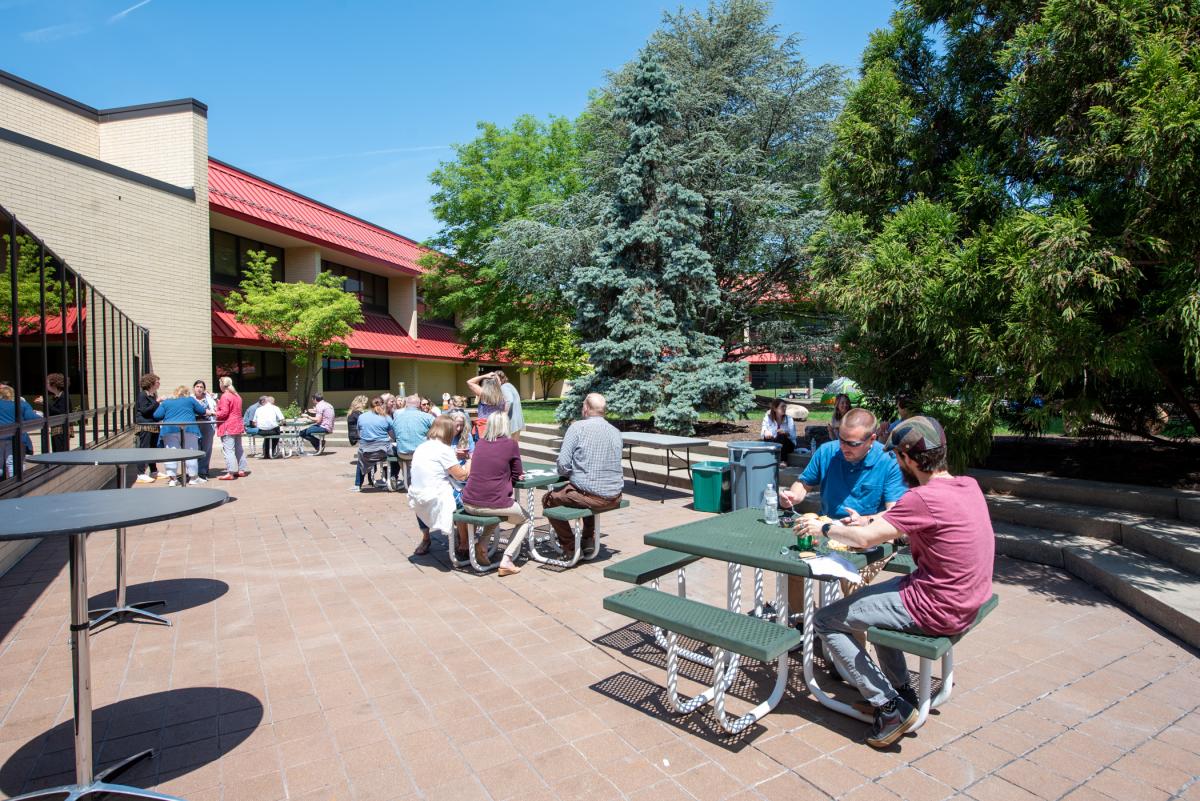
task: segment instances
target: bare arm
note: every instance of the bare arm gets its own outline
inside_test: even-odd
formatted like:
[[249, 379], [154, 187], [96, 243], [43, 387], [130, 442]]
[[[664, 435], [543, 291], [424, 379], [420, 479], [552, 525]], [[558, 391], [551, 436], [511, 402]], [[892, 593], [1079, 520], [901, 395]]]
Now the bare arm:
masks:
[[[860, 525], [846, 525], [842, 523], [831, 523], [827, 535], [834, 540], [856, 548], [870, 548], [896, 538], [901, 532], [879, 515], [867, 518]], [[794, 527], [797, 532], [818, 535], [824, 525], [817, 518], [805, 518]]]
[[482, 394], [482, 381], [490, 375], [482, 375], [473, 377], [467, 379], [467, 384], [469, 389], [478, 399]]
[[457, 481], [465, 481], [469, 475], [470, 461], [465, 465], [455, 465], [448, 468], [447, 469], [448, 474]]
[[786, 507], [790, 507], [798, 505], [804, 500], [808, 493], [818, 488], [817, 486], [813, 486], [807, 485], [800, 481], [796, 481], [789, 489], [780, 492], [781, 504]]

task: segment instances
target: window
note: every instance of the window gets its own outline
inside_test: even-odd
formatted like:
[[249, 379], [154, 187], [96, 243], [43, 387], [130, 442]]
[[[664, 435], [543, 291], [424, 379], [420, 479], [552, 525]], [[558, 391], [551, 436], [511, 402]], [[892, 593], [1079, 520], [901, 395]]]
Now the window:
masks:
[[364, 309], [386, 314], [388, 310], [388, 278], [378, 275], [322, 260], [322, 271], [342, 276], [344, 279], [342, 288], [345, 292], [357, 295]]
[[216, 378], [211, 387], [217, 387], [220, 377], [231, 376], [235, 387], [241, 394], [286, 391], [286, 367], [283, 353], [275, 351], [264, 351], [223, 348], [213, 348], [213, 360]]
[[277, 260], [273, 266], [273, 275], [276, 281], [282, 281], [284, 274], [284, 249], [257, 241], [244, 238], [222, 231], [211, 229], [210, 234], [210, 250], [211, 274], [213, 283], [220, 286], [237, 287], [245, 272], [248, 260], [246, 254], [250, 251], [265, 251], [268, 256], [274, 256]]
[[347, 359], [323, 359], [323, 385], [326, 390], [386, 390], [389, 386], [389, 363], [387, 359], [353, 358]]

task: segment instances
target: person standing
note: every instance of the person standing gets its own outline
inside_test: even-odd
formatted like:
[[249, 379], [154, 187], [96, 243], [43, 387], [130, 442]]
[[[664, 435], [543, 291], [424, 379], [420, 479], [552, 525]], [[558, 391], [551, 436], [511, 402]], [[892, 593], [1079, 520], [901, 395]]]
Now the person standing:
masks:
[[[154, 413], [154, 419], [169, 423], [187, 423], [179, 426], [162, 426], [161, 437], [164, 448], [175, 449], [182, 448], [192, 450], [197, 449], [200, 435], [196, 420], [206, 413], [206, 407], [190, 393], [185, 384], [175, 388], [174, 397], [161, 401]], [[206, 479], [198, 478], [197, 459], [187, 459], [185, 465], [188, 479], [198, 483], [204, 483]], [[167, 461], [166, 468], [170, 486], [177, 486], [178, 461]]]
[[[623, 449], [621, 432], [605, 420], [606, 400], [600, 393], [590, 393], [584, 400], [580, 419], [570, 425], [564, 436], [557, 460], [558, 473], [570, 479], [564, 486], [546, 493], [543, 500], [544, 509], [560, 506], [605, 511], [617, 508], [620, 504], [624, 483], [621, 461]], [[569, 522], [550, 519], [567, 562], [574, 557], [574, 538]], [[581, 547], [586, 552], [595, 548], [595, 518], [588, 517], [583, 520]]]
[[[159, 430], [157, 426], [149, 425], [155, 421], [155, 413], [159, 405], [157, 394], [160, 386], [160, 379], [155, 373], [145, 373], [139, 380], [139, 391], [135, 405], [135, 427], [137, 431], [137, 447], [149, 449], [159, 447]], [[156, 462], [137, 464], [137, 481], [145, 483], [154, 481], [158, 476]]]
[[196, 417], [200, 434], [198, 448], [204, 452], [204, 456], [199, 459], [198, 475], [200, 479], [209, 480], [209, 468], [215, 436], [215, 427], [212, 422], [216, 409], [216, 400], [212, 394], [207, 391], [206, 384], [203, 380], [196, 380], [193, 385], [193, 397], [204, 406], [206, 410], [205, 414]]
[[[69, 397], [66, 392], [66, 383], [63, 373], [49, 373], [45, 378], [48, 398], [44, 403], [44, 410], [47, 417], [61, 416], [69, 413]], [[69, 433], [70, 427], [68, 423], [64, 422], [50, 426], [50, 440], [52, 452], [60, 452], [69, 450]]]
[[332, 405], [325, 401], [321, 394], [317, 393], [312, 395], [313, 407], [308, 410], [308, 414], [312, 416], [313, 423], [301, 433], [301, 437], [312, 445], [314, 453], [306, 454], [301, 447], [301, 454], [314, 456], [319, 454], [322, 444], [317, 435], [322, 434], [327, 435], [333, 431], [335, 411]]
[[245, 429], [242, 417], [242, 400], [233, 385], [231, 377], [225, 375], [219, 379], [220, 396], [215, 411], [216, 433], [220, 438], [227, 471], [218, 480], [233, 480], [247, 475], [248, 467], [242, 440]]
[[496, 411], [507, 411], [503, 393], [499, 382], [494, 373], [487, 373], [468, 379], [468, 386], [477, 399], [477, 415], [474, 422], [473, 435], [477, 441], [481, 437], [488, 417]]
[[498, 370], [494, 374], [500, 382], [502, 392], [506, 405], [509, 420], [510, 438], [515, 442], [519, 442], [520, 435], [525, 427], [520, 394], [516, 387], [510, 382], [506, 373]]
[[876, 644], [877, 664], [855, 636], [874, 626], [929, 636], [955, 636], [969, 629], [981, 607], [991, 598], [995, 540], [986, 500], [975, 479], [948, 473], [946, 435], [940, 423], [931, 417], [915, 416], [896, 425], [886, 447], [896, 454], [896, 462], [912, 489], [884, 513], [837, 524], [804, 519], [795, 527], [799, 533], [821, 534], [852, 547], [868, 548], [905, 535], [909, 540], [916, 569], [912, 574], [873, 585], [822, 608], [815, 616], [814, 629], [825, 645], [825, 653], [874, 708], [874, 721], [866, 743], [879, 749], [893, 744], [914, 725], [919, 715], [916, 693], [911, 689], [904, 652]]

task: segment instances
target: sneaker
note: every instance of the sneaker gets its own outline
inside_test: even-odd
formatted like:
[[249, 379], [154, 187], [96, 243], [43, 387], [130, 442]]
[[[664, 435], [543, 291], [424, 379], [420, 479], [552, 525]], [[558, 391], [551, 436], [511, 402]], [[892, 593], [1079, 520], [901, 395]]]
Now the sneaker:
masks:
[[915, 690], [908, 683], [902, 687], [895, 688], [898, 695], [919, 711], [919, 699]]
[[175, 487], [179, 486], [178, 480], [174, 478], [168, 478], [168, 487]]
[[874, 708], [874, 720], [871, 731], [866, 740], [867, 744], [878, 749], [889, 747], [903, 736], [915, 723], [918, 717], [918, 710], [904, 698], [898, 696], [883, 706]]
[[136, 481], [140, 483], [154, 483], [155, 479], [148, 474], [140, 474], [136, 477]]
[[361, 492], [362, 488], [358, 485], [353, 485], [349, 490], [349, 491], [354, 492]]
[[189, 481], [189, 483], [193, 483], [200, 484], [207, 483], [208, 479], [204, 477], [198, 477], [192, 477]]

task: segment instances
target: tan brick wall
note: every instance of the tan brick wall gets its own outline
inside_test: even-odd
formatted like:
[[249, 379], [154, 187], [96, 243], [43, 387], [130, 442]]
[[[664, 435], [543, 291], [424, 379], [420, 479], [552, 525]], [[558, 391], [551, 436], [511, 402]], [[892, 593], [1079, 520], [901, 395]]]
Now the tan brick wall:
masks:
[[97, 122], [39, 99], [0, 83], [0, 126], [51, 144], [94, 158], [99, 158], [99, 134]]
[[390, 314], [409, 334], [412, 338], [417, 339], [419, 334], [418, 329], [416, 279], [402, 276], [390, 276], [389, 285], [388, 309]]
[[[99, 127], [99, 158], [103, 161], [182, 187], [195, 187], [198, 166], [207, 178], [207, 160], [198, 165], [192, 157], [197, 143], [193, 127], [205, 124], [206, 119], [190, 112], [175, 113], [103, 122]], [[206, 136], [202, 136], [200, 144], [206, 145]]]
[[[206, 128], [204, 118], [196, 116], [186, 135], [193, 148], [188, 168], [197, 178], [194, 201], [7, 142], [0, 142], [0, 201], [76, 271], [135, 322], [150, 329], [153, 364], [166, 387], [211, 376], [211, 327], [208, 235]], [[9, 127], [14, 106], [0, 106], [0, 124]]]
[[[314, 283], [320, 271], [321, 263], [321, 250], [316, 247], [291, 247], [285, 248], [284, 257], [284, 278], [285, 282], [306, 283]], [[270, 243], [270, 232], [263, 232], [258, 238]]]

